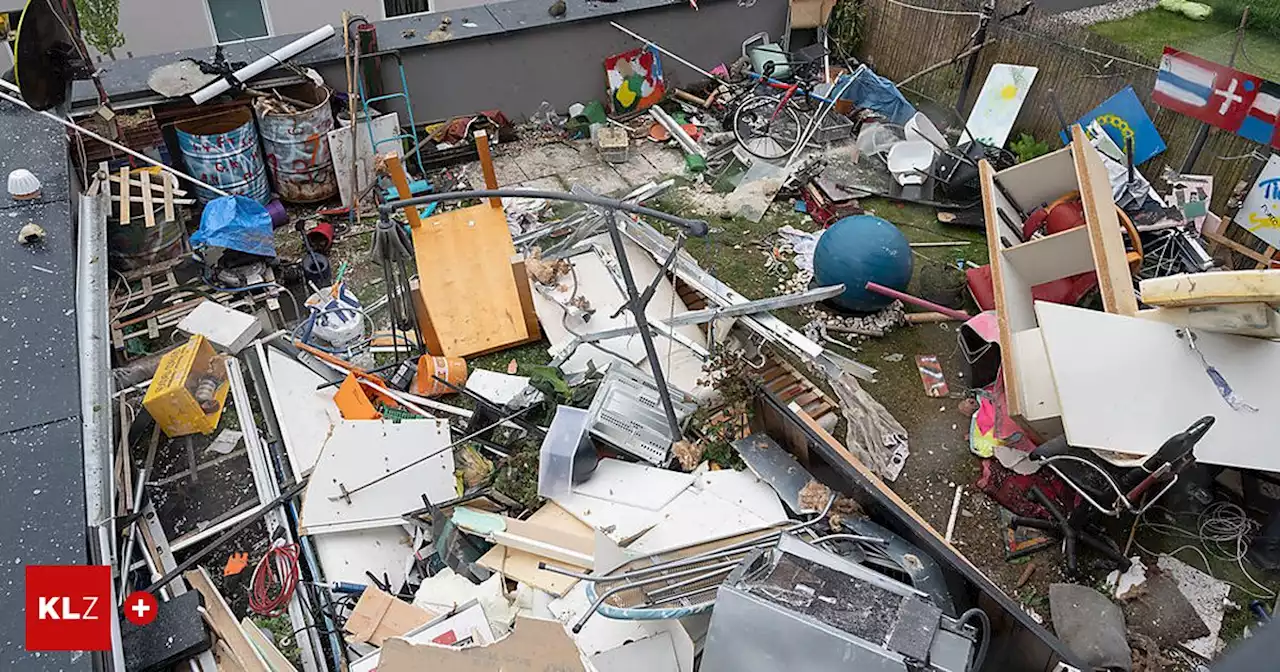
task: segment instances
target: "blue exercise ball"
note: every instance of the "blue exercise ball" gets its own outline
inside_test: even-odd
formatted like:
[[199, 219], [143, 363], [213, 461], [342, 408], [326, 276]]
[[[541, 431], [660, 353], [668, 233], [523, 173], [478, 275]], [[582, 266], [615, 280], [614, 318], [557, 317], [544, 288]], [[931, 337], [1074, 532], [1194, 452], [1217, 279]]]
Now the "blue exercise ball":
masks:
[[879, 217], [864, 214], [840, 218], [821, 236], [815, 250], [813, 261], [815, 284], [821, 286], [845, 284], [845, 292], [831, 300], [837, 307], [854, 312], [869, 312], [881, 309], [891, 303], [893, 299], [864, 289], [868, 281], [905, 292], [913, 272], [913, 260], [908, 240], [898, 228], [888, 221]]

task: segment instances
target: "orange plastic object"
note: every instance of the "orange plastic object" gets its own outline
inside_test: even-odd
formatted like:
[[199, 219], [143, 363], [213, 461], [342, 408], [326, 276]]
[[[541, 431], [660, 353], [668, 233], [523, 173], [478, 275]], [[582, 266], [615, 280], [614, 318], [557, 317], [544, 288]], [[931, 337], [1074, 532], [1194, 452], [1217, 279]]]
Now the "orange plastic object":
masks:
[[354, 374], [349, 373], [336, 394], [334, 399], [344, 419], [353, 420], [377, 420], [382, 418], [381, 413], [377, 411], [356, 378]]
[[248, 565], [248, 556], [247, 552], [242, 552], [238, 553], [233, 553], [229, 556], [224, 568], [223, 576], [232, 576], [240, 573]]
[[462, 358], [425, 355], [419, 358], [415, 388], [418, 394], [429, 397], [447, 394], [454, 391], [448, 386], [435, 379], [435, 375], [445, 379], [451, 384], [457, 387], [464, 385], [468, 376], [467, 362]]

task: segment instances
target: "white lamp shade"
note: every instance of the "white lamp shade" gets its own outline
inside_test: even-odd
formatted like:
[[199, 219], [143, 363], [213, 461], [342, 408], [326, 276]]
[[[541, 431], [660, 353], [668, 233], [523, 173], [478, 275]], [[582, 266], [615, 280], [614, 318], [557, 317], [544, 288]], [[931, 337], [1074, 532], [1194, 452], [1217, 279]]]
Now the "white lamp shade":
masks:
[[41, 184], [38, 178], [30, 171], [26, 169], [16, 169], [8, 175], [8, 192], [15, 199], [21, 200], [35, 198], [39, 196]]

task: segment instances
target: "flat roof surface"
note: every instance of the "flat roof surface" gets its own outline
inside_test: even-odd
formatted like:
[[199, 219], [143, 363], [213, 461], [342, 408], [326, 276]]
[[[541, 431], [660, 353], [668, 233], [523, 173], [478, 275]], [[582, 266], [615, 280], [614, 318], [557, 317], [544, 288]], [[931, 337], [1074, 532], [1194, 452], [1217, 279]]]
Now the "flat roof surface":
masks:
[[[93, 657], [82, 652], [28, 653], [25, 648], [24, 592], [26, 565], [86, 563], [88, 559], [75, 302], [75, 243], [66, 137], [60, 125], [19, 107], [0, 100], [0, 177], [19, 167], [31, 170], [42, 182], [41, 198], [20, 202], [0, 193], [0, 374], [0, 469], [0, 603], [10, 606], [0, 611], [0, 670], [91, 670]], [[43, 245], [28, 247], [17, 243], [18, 231], [29, 222], [43, 227], [48, 235]]]

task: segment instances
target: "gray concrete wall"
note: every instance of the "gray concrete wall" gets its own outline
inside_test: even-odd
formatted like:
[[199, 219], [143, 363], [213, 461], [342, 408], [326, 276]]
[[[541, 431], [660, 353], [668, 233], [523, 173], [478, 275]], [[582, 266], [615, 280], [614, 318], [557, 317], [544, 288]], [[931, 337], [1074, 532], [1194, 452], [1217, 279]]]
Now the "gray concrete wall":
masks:
[[[611, 19], [709, 71], [719, 63], [730, 63], [741, 54], [741, 41], [756, 32], [765, 31], [776, 37], [786, 28], [787, 3], [782, 0], [760, 0], [751, 7], [740, 7], [735, 1], [703, 1], [697, 13], [684, 3], [560, 25], [554, 24], [401, 51], [417, 123], [490, 109], [499, 109], [517, 121], [528, 117], [546, 100], [563, 112], [573, 102], [606, 99], [604, 60], [607, 56], [639, 47], [640, 43], [610, 26]], [[706, 79], [665, 55], [661, 60], [669, 87]], [[340, 62], [319, 68], [327, 81], [336, 86], [345, 86], [345, 74]], [[399, 75], [389, 63], [382, 73], [386, 91], [399, 90]], [[439, 22], [428, 14], [422, 22], [429, 26]], [[545, 15], [542, 3], [531, 4]], [[462, 19], [454, 13], [454, 25]], [[401, 123], [407, 123], [407, 117], [401, 113]]]

